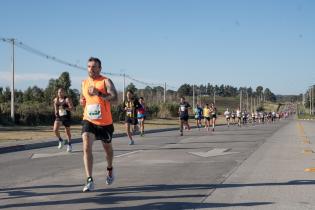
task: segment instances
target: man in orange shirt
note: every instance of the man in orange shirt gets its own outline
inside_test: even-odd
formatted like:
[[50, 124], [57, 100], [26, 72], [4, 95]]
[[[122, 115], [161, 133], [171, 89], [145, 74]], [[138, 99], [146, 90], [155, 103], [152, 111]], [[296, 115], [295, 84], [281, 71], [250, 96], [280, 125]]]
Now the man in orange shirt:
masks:
[[106, 153], [107, 167], [106, 183], [109, 185], [114, 181], [114, 176], [112, 163], [113, 161], [113, 150], [111, 141], [114, 130], [112, 116], [110, 106], [110, 101], [113, 101], [117, 99], [117, 92], [113, 83], [109, 78], [105, 77], [100, 74], [102, 68], [101, 65], [101, 61], [97, 58], [91, 57], [88, 61], [88, 78], [82, 82], [82, 89], [80, 101], [81, 104], [84, 108], [82, 132], [84, 160], [85, 169], [87, 180], [87, 182], [83, 189], [83, 192], [94, 190], [94, 181], [92, 177], [93, 161], [92, 147], [94, 139], [101, 140], [105, 153]]

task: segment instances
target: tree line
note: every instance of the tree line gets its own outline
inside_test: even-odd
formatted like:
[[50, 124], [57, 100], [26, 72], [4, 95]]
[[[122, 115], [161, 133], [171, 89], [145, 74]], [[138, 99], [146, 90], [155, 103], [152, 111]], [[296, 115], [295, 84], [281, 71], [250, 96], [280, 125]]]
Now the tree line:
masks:
[[[248, 96], [259, 97], [261, 100], [274, 101], [278, 100], [275, 94], [271, 92], [269, 88], [264, 89], [261, 85], [254, 89], [250, 87], [241, 87], [239, 88], [228, 85], [214, 85], [209, 83], [206, 85], [199, 85], [183, 84], [176, 90], [168, 90], [164, 93], [164, 87], [159, 86], [153, 87], [147, 86], [144, 88], [138, 88], [131, 82], [126, 88], [126, 90], [131, 90], [138, 96], [144, 97], [148, 106], [149, 115], [153, 117], [159, 117], [176, 116], [178, 107], [177, 104], [180, 96], [192, 96], [195, 90], [195, 95], [204, 96], [209, 96], [213, 95], [225, 97], [238, 97], [242, 91], [242, 95], [248, 94]], [[40, 88], [36, 86], [29, 87], [25, 90], [15, 90], [15, 107], [17, 123], [29, 125], [50, 124], [53, 122], [53, 100], [57, 95], [58, 88], [63, 88], [72, 100], [75, 107], [73, 114], [73, 120], [80, 122], [82, 115], [82, 108], [79, 104], [80, 91], [76, 89], [71, 89], [71, 80], [68, 72], [64, 72], [56, 79], [51, 79], [49, 80], [46, 88]], [[10, 119], [10, 108], [11, 92], [9, 87], [0, 87], [0, 124], [6, 124]], [[122, 103], [122, 92], [119, 92], [119, 98], [118, 102], [112, 104], [113, 117], [116, 122], [123, 118]], [[167, 103], [163, 103], [165, 98]]]

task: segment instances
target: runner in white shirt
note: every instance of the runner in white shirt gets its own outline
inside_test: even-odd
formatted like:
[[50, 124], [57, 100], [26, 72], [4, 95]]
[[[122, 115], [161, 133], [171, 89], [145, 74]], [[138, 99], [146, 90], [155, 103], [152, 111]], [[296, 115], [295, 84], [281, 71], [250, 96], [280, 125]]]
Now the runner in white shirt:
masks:
[[230, 114], [228, 107], [224, 113], [225, 119], [226, 117], [226, 122], [229, 128], [230, 124], [231, 112]]
[[235, 118], [236, 118], [236, 114], [234, 109], [231, 114], [232, 122], [233, 125], [237, 124], [236, 123]]
[[242, 116], [240, 108], [238, 108], [236, 112], [236, 114], [238, 126], [241, 126], [241, 120]]

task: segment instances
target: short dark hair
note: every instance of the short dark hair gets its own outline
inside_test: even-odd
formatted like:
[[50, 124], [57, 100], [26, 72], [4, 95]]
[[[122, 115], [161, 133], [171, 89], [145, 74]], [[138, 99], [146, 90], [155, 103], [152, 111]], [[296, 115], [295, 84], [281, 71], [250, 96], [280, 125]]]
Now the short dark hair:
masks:
[[144, 98], [142, 97], [138, 98], [144, 100]]
[[94, 57], [90, 57], [88, 60], [88, 62], [92, 62], [93, 61], [97, 63], [98, 63], [99, 67], [101, 67], [101, 62], [99, 58]]

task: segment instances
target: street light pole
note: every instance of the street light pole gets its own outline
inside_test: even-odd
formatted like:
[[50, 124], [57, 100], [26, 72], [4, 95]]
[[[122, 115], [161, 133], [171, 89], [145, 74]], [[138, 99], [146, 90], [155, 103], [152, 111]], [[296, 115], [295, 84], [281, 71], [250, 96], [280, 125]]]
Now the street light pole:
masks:
[[123, 75], [123, 103], [125, 100], [125, 72]]
[[242, 90], [240, 90], [240, 111], [242, 111]]
[[14, 106], [14, 101], [15, 95], [14, 97], [15, 81], [15, 55], [14, 51], [15, 39], [11, 39], [12, 43], [12, 78], [11, 95], [11, 118], [13, 123], [15, 122], [15, 118], [14, 113], [15, 113]]
[[193, 83], [193, 111], [195, 108], [195, 85]]
[[166, 81], [164, 84], [164, 103], [166, 103]]

